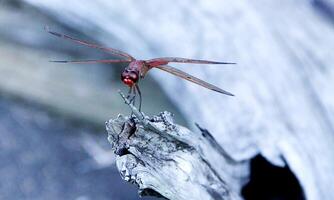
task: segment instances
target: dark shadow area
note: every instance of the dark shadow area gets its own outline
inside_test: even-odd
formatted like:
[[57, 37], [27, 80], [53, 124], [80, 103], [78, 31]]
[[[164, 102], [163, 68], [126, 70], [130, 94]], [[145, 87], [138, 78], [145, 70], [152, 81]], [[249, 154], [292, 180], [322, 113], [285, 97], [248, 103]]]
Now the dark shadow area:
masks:
[[283, 167], [285, 168], [275, 166], [268, 162], [265, 158], [259, 155], [252, 159], [251, 164], [251, 174], [250, 181], [243, 187], [242, 192], [243, 197], [247, 200], [305, 200], [304, 195], [301, 187], [298, 181], [294, 175], [288, 167]]
[[334, 10], [333, 6], [329, 4], [329, 2], [321, 0], [316, 0], [312, 1], [313, 6], [325, 17], [331, 21], [333, 24], [334, 20]]

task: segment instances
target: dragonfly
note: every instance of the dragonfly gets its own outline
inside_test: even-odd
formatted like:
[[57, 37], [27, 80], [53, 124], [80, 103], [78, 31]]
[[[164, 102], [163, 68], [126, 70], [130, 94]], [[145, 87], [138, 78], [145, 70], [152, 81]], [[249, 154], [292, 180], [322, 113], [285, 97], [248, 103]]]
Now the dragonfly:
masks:
[[54, 36], [65, 39], [84, 46], [97, 49], [109, 54], [120, 57], [120, 59], [111, 59], [89, 60], [64, 60], [52, 61], [50, 62], [63, 63], [90, 64], [97, 63], [111, 64], [118, 63], [125, 63], [129, 64], [126, 66], [121, 74], [121, 79], [123, 83], [129, 87], [127, 98], [132, 97], [130, 101], [134, 104], [137, 92], [139, 96], [139, 112], [141, 109], [142, 99], [142, 95], [139, 87], [139, 83], [146, 75], [151, 69], [156, 68], [191, 82], [216, 92], [226, 95], [230, 96], [234, 96], [233, 94], [222, 89], [214, 85], [204, 81], [185, 72], [173, 67], [168, 64], [173, 63], [203, 64], [218, 64], [222, 65], [227, 64], [237, 64], [232, 62], [222, 62], [207, 60], [192, 59], [179, 57], [163, 57], [145, 60], [139, 60], [135, 58], [129, 54], [117, 49], [111, 48], [106, 47], [89, 42], [64, 34], [52, 31], [48, 27], [44, 27], [46, 31]]

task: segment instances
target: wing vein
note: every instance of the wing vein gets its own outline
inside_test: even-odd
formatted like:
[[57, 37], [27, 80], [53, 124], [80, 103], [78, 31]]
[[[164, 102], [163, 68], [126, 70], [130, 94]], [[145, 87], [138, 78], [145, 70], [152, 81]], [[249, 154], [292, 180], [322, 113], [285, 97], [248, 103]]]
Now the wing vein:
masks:
[[222, 89], [216, 86], [202, 80], [189, 74], [185, 72], [170, 66], [166, 65], [162, 65], [155, 67], [157, 68], [172, 74], [189, 81], [199, 85], [206, 88], [217, 92], [220, 93], [231, 96], [235, 96], [233, 94]]

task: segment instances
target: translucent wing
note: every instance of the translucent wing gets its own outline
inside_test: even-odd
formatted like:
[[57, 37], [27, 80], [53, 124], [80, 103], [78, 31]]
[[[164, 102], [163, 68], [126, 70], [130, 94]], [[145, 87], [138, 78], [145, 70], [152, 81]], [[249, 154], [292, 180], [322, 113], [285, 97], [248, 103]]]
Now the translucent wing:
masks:
[[202, 86], [206, 88], [223, 94], [231, 96], [235, 96], [234, 95], [215, 86], [202, 80], [195, 77], [187, 73], [173, 67], [166, 65], [155, 66], [158, 68], [162, 70], [187, 80]]
[[132, 57], [132, 56], [122, 51], [115, 49], [111, 48], [103, 47], [99, 45], [93, 44], [89, 42], [84, 41], [79, 39], [74, 38], [70, 36], [63, 34], [52, 31], [49, 30], [48, 27], [45, 27], [45, 30], [51, 34], [58, 37], [66, 39], [79, 44], [93, 48], [95, 48], [111, 54], [128, 58], [131, 61], [136, 59]]
[[223, 62], [204, 60], [192, 59], [176, 57], [164, 57], [160, 58], [157, 58], [149, 60], [146, 61], [147, 65], [151, 67], [155, 67], [159, 65], [165, 65], [171, 62], [180, 63], [185, 63], [202, 64], [235, 64], [237, 63], [227, 62]]
[[69, 61], [65, 60], [57, 60], [55, 61], [51, 61], [49, 62], [62, 63], [67, 63], [84, 64], [101, 63], [127, 63], [131, 61], [125, 60], [73, 60]]

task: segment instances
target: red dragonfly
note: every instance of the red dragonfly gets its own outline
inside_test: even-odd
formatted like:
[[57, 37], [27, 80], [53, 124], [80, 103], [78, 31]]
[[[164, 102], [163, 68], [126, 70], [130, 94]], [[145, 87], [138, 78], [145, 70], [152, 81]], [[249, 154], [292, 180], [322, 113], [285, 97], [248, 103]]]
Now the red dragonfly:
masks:
[[133, 98], [130, 100], [134, 102], [137, 91], [140, 99], [139, 110], [141, 110], [141, 103], [142, 99], [140, 90], [138, 84], [140, 80], [144, 78], [148, 71], [153, 68], [157, 68], [204, 87], [213, 91], [227, 95], [234, 96], [234, 95], [216, 86], [206, 82], [189, 74], [185, 72], [175, 68], [166, 64], [173, 63], [181, 63], [204, 64], [236, 64], [231, 62], [221, 62], [205, 60], [192, 59], [176, 57], [165, 57], [157, 58], [146, 60], [138, 60], [129, 54], [119, 50], [105, 47], [88, 42], [63, 34], [51, 31], [45, 26], [46, 31], [55, 36], [69, 40], [78, 44], [98, 49], [104, 52], [121, 57], [123, 59], [115, 59], [93, 60], [86, 60], [64, 61], [53, 61], [51, 62], [64, 63], [79, 63], [83, 64], [100, 63], [128, 63], [128, 66], [124, 70], [121, 75], [121, 81], [129, 87], [128, 99], [133, 94]]

